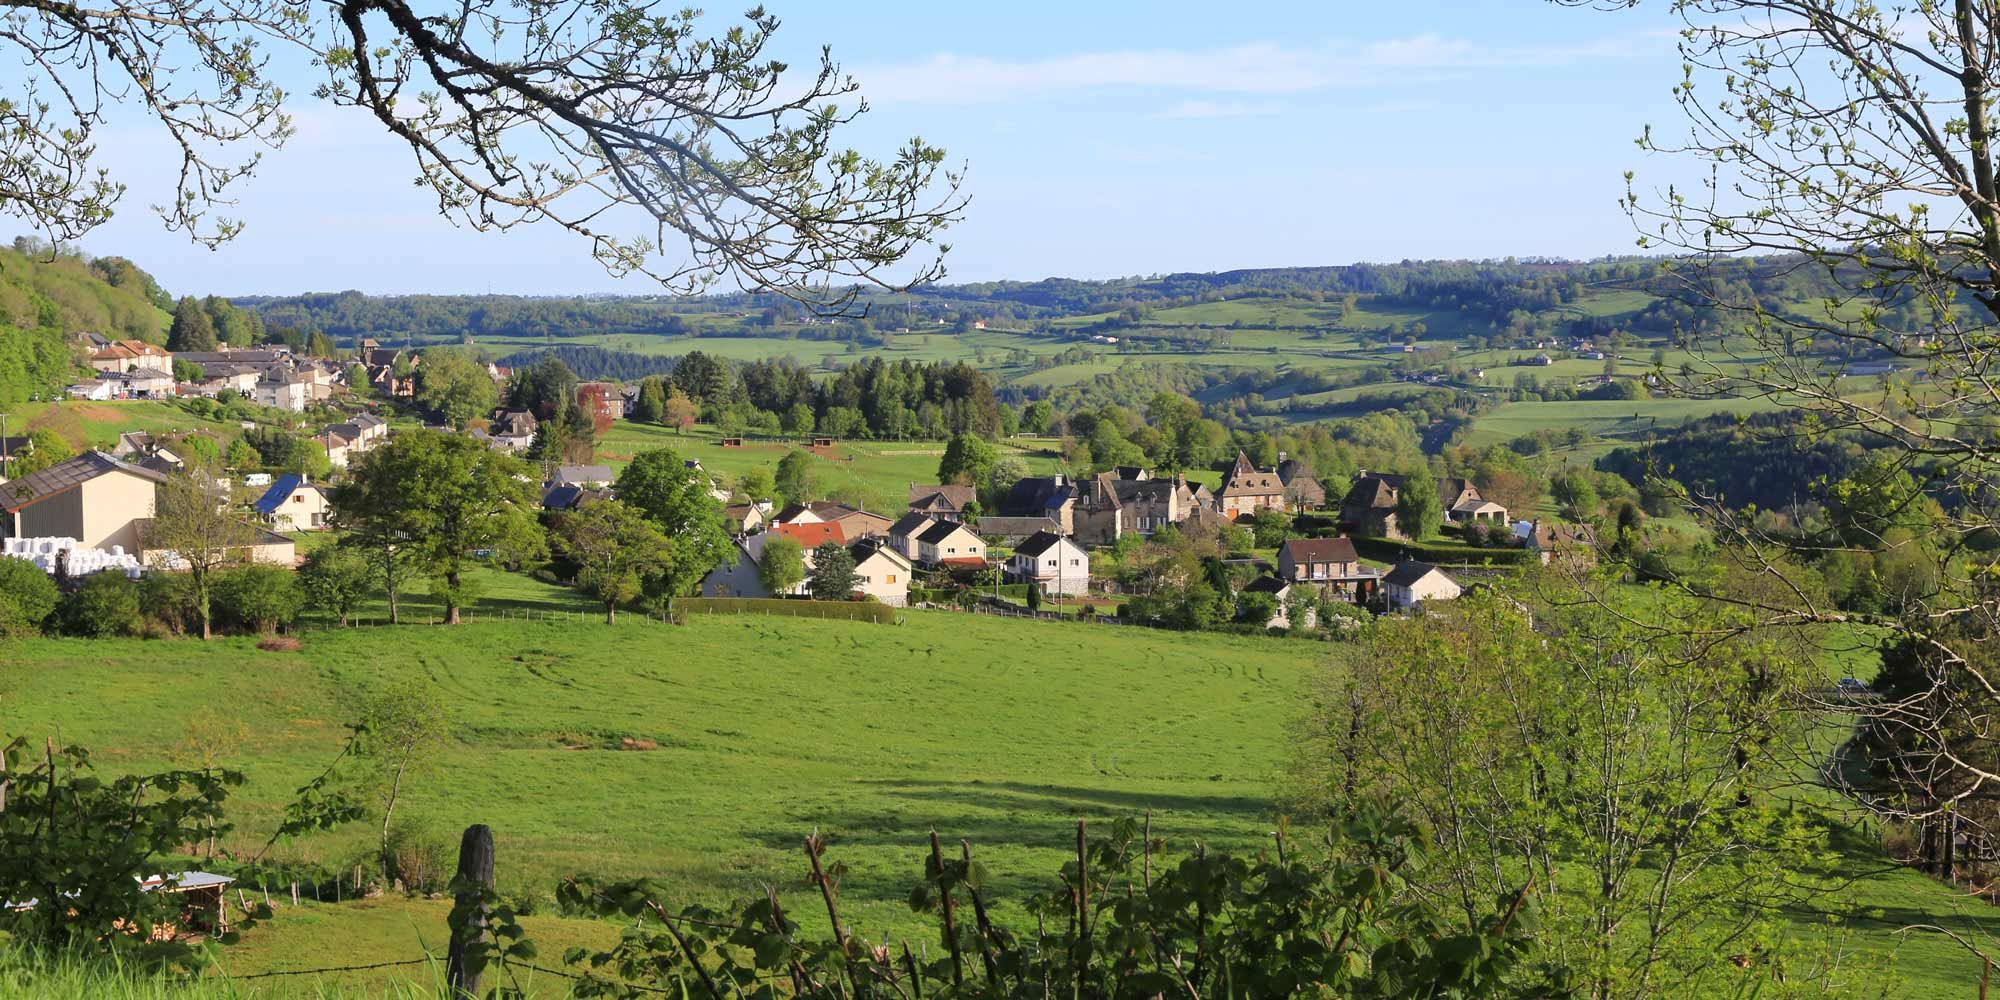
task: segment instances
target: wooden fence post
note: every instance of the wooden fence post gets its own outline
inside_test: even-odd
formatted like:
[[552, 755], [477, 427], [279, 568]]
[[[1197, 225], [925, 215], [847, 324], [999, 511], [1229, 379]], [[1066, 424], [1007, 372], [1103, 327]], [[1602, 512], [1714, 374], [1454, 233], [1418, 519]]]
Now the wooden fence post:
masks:
[[479, 997], [480, 979], [485, 963], [484, 954], [477, 955], [468, 963], [468, 952], [487, 944], [487, 915], [484, 896], [494, 885], [494, 843], [490, 827], [477, 823], [464, 830], [458, 861], [456, 899], [450, 922], [450, 940], [447, 958], [447, 994], [454, 999]]

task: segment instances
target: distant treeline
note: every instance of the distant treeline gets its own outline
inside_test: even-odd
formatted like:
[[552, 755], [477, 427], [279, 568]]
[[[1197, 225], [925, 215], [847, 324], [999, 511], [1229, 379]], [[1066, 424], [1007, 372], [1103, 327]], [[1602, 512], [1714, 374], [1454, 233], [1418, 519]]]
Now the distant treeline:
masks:
[[1813, 484], [1844, 479], [1866, 459], [1870, 443], [1855, 431], [1808, 434], [1799, 414], [1787, 412], [1757, 414], [1746, 418], [1725, 414], [1708, 417], [1662, 433], [1644, 445], [1618, 449], [1598, 460], [1597, 467], [1639, 486], [1649, 474], [1672, 479], [1704, 495], [1723, 497], [1730, 508], [1741, 509], [1753, 504], [1764, 510], [1783, 510], [1824, 494]]
[[670, 374], [674, 369], [677, 358], [614, 350], [591, 346], [558, 345], [547, 348], [517, 352], [498, 359], [498, 364], [512, 368], [526, 368], [546, 356], [552, 355], [562, 361], [570, 370], [582, 379], [635, 382], [648, 376]]

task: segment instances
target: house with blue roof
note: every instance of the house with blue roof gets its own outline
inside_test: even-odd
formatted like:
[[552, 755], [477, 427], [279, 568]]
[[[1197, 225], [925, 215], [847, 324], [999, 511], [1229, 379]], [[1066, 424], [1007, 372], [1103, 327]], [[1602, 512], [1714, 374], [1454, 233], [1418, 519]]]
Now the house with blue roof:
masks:
[[325, 489], [310, 482], [305, 475], [287, 474], [277, 478], [254, 506], [259, 515], [278, 532], [322, 530], [328, 527], [327, 520], [330, 505]]

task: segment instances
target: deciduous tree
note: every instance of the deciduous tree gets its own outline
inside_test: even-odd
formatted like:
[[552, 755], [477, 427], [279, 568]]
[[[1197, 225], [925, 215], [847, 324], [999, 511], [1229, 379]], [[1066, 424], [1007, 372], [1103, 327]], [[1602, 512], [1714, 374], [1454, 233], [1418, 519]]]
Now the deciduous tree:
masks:
[[554, 532], [560, 551], [578, 566], [576, 581], [579, 588], [599, 599], [604, 607], [607, 624], [615, 624], [617, 606], [631, 602], [643, 595], [647, 580], [668, 571], [673, 554], [671, 541], [639, 511], [617, 500], [593, 500], [559, 517]]
[[705, 473], [689, 467], [677, 453], [665, 448], [639, 452], [619, 475], [615, 489], [619, 500], [644, 516], [669, 542], [659, 569], [649, 576], [649, 593], [656, 598], [669, 598], [691, 593], [708, 572], [729, 559], [731, 551], [719, 501], [710, 494], [711, 485]]
[[218, 482], [213, 471], [192, 467], [168, 474], [156, 490], [155, 516], [147, 532], [146, 547], [149, 559], [157, 569], [187, 572], [189, 604], [200, 622], [200, 636], [205, 640], [212, 636], [211, 589], [215, 574], [224, 566], [245, 556], [254, 536], [254, 529], [234, 513], [229, 485]]

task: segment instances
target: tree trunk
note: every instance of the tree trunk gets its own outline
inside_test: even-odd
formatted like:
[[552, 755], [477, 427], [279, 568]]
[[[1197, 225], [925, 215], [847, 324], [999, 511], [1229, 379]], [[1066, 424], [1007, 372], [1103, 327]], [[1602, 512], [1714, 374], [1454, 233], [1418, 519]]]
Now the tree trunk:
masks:
[[456, 878], [456, 903], [451, 915], [451, 934], [447, 958], [448, 996], [455, 1000], [480, 996], [481, 976], [486, 963], [483, 954], [468, 960], [468, 953], [486, 942], [488, 918], [482, 896], [494, 885], [494, 845], [491, 829], [482, 823], [467, 827], [462, 838]]
[[460, 585], [460, 574], [455, 571], [446, 574], [448, 596], [446, 603], [446, 624], [451, 625], [460, 624], [460, 609], [458, 596]]
[[392, 878], [390, 851], [390, 831], [393, 812], [400, 790], [400, 783], [408, 762], [406, 757], [396, 768], [387, 800], [385, 804], [384, 817], [381, 833], [381, 859], [385, 880]]
[[615, 625], [615, 602], [607, 601], [605, 607], [607, 625]]
[[194, 574], [195, 598], [201, 625], [201, 637], [204, 642], [212, 639], [212, 611], [205, 577], [199, 573]]

